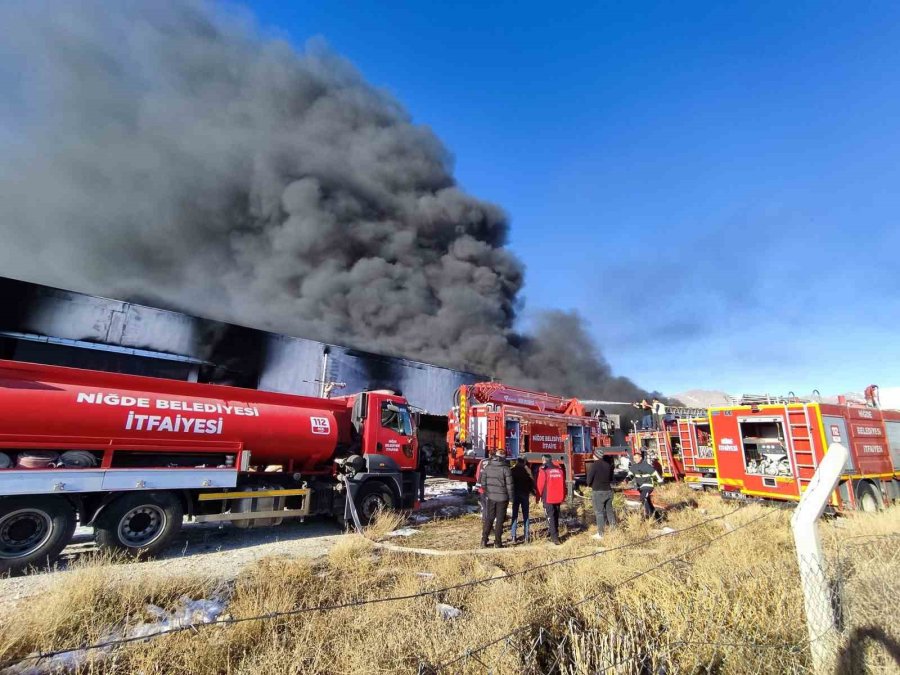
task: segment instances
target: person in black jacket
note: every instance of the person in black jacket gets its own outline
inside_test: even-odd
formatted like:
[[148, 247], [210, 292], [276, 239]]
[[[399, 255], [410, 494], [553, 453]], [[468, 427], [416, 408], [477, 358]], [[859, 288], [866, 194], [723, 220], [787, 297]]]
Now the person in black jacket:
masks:
[[593, 537], [601, 540], [607, 523], [612, 528], [617, 522], [613, 506], [613, 496], [612, 487], [614, 467], [610, 457], [597, 454], [595, 461], [591, 462], [587, 474], [586, 481], [592, 490], [592, 500], [596, 518], [597, 532]]
[[420, 502], [425, 501], [425, 488], [426, 484], [427, 468], [430, 458], [430, 445], [425, 444], [418, 448], [417, 468], [418, 474], [418, 498]]
[[512, 502], [511, 541], [516, 544], [517, 536], [518, 517], [520, 510], [524, 524], [524, 540], [528, 541], [530, 537], [529, 506], [530, 497], [535, 493], [535, 483], [534, 478], [523, 457], [519, 457], [511, 470], [513, 481], [514, 490]]
[[495, 537], [495, 547], [502, 547], [502, 538], [503, 526], [509, 501], [514, 493], [514, 487], [512, 475], [503, 451], [497, 451], [489, 462], [485, 464], [481, 472], [480, 480], [485, 495], [486, 515], [483, 521], [482, 540], [482, 547], [488, 546], [488, 538], [493, 525]]

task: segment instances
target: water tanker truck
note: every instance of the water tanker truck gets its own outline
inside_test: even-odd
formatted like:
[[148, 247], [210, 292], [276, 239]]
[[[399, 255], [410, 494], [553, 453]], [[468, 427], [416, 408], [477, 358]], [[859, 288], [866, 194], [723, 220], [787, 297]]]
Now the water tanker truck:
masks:
[[351, 502], [361, 520], [370, 520], [380, 508], [414, 508], [418, 476], [415, 418], [404, 397], [382, 390], [332, 398], [317, 398], [221, 386], [0, 360], [0, 573], [52, 562], [70, 540], [77, 524], [92, 526], [99, 547], [150, 556], [165, 547], [179, 531], [185, 517], [201, 522], [230, 523], [240, 527], [274, 526], [286, 519], [328, 514], [344, 520], [351, 518]]

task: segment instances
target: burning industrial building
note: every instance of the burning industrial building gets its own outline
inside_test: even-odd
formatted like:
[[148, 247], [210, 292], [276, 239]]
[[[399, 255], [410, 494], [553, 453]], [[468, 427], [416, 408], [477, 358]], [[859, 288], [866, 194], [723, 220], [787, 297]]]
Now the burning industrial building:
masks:
[[465, 193], [454, 181], [451, 156], [429, 128], [414, 123], [399, 101], [368, 83], [352, 65], [317, 41], [299, 51], [285, 40], [268, 37], [245, 17], [205, 2], [136, 0], [112, 4], [98, 0], [65, 0], [0, 9], [10, 54], [1, 78], [17, 113], [0, 142], [0, 274], [28, 281], [172, 309], [218, 320], [484, 373], [516, 384], [577, 396], [632, 399], [642, 392], [627, 379], [614, 377], [575, 314], [555, 312], [539, 317], [533, 332], [523, 336], [517, 324], [524, 268], [507, 246], [508, 220], [501, 208]]

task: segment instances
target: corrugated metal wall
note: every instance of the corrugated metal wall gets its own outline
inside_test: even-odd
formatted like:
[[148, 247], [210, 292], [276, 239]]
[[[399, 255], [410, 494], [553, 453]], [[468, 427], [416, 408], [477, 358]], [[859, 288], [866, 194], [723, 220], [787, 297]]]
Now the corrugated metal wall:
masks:
[[365, 389], [386, 388], [401, 391], [412, 404], [434, 414], [447, 414], [453, 392], [459, 385], [487, 379], [471, 373], [228, 324], [136, 304], [70, 292], [0, 277], [0, 357], [5, 358], [238, 385], [289, 393], [321, 395], [323, 380], [346, 383], [336, 394], [351, 393]]

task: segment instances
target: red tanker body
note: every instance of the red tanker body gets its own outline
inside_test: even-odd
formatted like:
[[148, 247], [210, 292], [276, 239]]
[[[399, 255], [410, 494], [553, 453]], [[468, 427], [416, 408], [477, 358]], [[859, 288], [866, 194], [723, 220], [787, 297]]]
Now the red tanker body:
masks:
[[366, 520], [380, 507], [413, 506], [417, 472], [417, 448], [412, 416], [404, 398], [384, 391], [327, 399], [41, 365], [0, 361], [0, 572], [52, 559], [66, 543], [77, 520], [94, 526], [99, 544], [132, 551], [156, 552], [175, 534], [185, 513], [199, 521], [218, 522], [233, 521], [242, 526], [277, 524], [283, 518], [319, 514], [350, 516], [348, 492]]
[[[34, 378], [45, 374], [34, 371], [41, 366], [27, 366], [23, 368], [0, 370], [0, 446], [17, 441], [6, 438], [28, 438], [30, 443], [39, 443], [47, 437], [63, 438], [85, 449], [101, 447], [119, 439], [139, 443], [203, 444], [213, 441], [239, 444], [252, 450], [253, 463], [267, 465], [284, 464], [297, 471], [330, 470], [332, 457], [338, 444], [338, 430], [349, 428], [349, 410], [343, 401], [290, 396], [207, 385], [72, 370], [41, 379], [42, 386], [35, 386]], [[242, 398], [224, 398], [231, 393], [239, 394]]]

